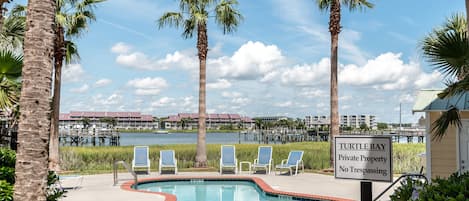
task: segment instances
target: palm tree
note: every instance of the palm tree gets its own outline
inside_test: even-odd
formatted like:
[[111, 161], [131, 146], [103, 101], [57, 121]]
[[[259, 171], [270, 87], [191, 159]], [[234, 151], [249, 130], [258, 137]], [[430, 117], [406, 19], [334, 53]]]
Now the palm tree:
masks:
[[53, 61], [52, 57], [54, 40], [55, 8], [55, 1], [33, 0], [28, 0], [27, 27], [25, 34], [24, 47], [24, 65], [22, 71], [22, 87], [20, 99], [20, 117], [18, 133], [18, 150], [17, 148], [15, 171], [14, 200], [20, 201], [29, 200], [45, 201], [48, 171], [48, 157], [50, 125], [51, 94], [51, 80]]
[[[421, 45], [422, 52], [427, 61], [444, 74], [448, 80], [446, 81], [447, 88], [441, 93], [437, 95], [441, 98], [445, 98], [453, 96], [469, 90], [469, 41], [467, 37], [467, 22], [462, 14], [457, 14], [448, 19], [442, 26], [435, 29], [422, 40]], [[452, 106], [439, 117], [433, 124], [432, 132], [433, 134], [433, 139], [440, 139], [444, 136], [447, 129], [451, 124], [460, 128], [461, 124], [459, 113], [459, 109], [454, 106]]]
[[93, 11], [97, 4], [106, 0], [56, 0], [57, 4], [56, 15], [56, 23], [55, 32], [56, 36], [54, 46], [54, 67], [55, 71], [54, 78], [54, 85], [53, 102], [51, 122], [50, 161], [50, 169], [57, 171], [60, 169], [59, 164], [59, 150], [58, 129], [58, 125], [60, 109], [61, 73], [64, 59], [67, 64], [79, 59], [77, 48], [71, 40], [82, 35], [88, 26], [89, 22], [95, 21], [96, 18]]
[[316, 0], [320, 10], [325, 11], [329, 11], [330, 15], [329, 24], [329, 29], [331, 36], [331, 56], [330, 60], [331, 64], [330, 97], [330, 116], [331, 120], [330, 139], [330, 164], [332, 168], [334, 164], [334, 136], [339, 135], [339, 124], [338, 101], [338, 82], [337, 78], [338, 74], [338, 37], [341, 30], [340, 20], [341, 16], [341, 3], [349, 8], [350, 12], [358, 9], [362, 10], [366, 8], [372, 8], [374, 5], [366, 0]]
[[192, 38], [196, 31], [197, 37], [197, 44], [199, 63], [199, 109], [197, 148], [195, 167], [207, 167], [207, 159], [205, 138], [206, 134], [206, 63], [208, 48], [207, 23], [209, 17], [210, 11], [214, 12], [214, 19], [216, 23], [222, 27], [224, 34], [234, 32], [242, 19], [242, 17], [238, 10], [236, 10], [234, 6], [238, 4], [237, 0], [180, 0], [179, 5], [180, 9], [179, 12], [165, 12], [158, 20], [159, 29], [165, 26], [173, 26], [177, 28], [182, 27], [183, 31], [182, 35], [185, 39]]

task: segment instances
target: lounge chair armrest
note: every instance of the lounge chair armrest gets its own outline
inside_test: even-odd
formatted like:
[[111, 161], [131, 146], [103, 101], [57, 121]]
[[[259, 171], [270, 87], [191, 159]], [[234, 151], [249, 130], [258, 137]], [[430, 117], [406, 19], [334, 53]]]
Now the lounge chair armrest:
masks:
[[287, 161], [287, 159], [283, 159], [281, 162], [281, 165], [284, 165]]

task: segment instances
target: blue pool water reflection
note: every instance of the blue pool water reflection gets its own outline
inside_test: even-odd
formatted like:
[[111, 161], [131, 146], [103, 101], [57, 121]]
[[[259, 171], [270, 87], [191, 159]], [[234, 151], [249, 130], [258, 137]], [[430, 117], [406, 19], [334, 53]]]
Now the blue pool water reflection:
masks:
[[247, 181], [198, 181], [194, 182], [190, 181], [166, 181], [162, 182], [155, 182], [140, 184], [138, 186], [138, 190], [143, 190], [155, 192], [162, 192], [176, 195], [178, 201], [281, 201], [292, 200], [292, 197], [285, 198], [267, 195], [254, 183]]

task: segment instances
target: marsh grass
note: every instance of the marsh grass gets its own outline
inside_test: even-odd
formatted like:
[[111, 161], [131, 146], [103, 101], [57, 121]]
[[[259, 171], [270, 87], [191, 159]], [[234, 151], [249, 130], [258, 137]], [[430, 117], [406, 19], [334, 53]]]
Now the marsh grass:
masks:
[[[112, 171], [112, 165], [114, 161], [122, 160], [130, 164], [133, 157], [133, 146], [123, 146], [119, 147], [61, 147], [61, 166], [64, 171], [69, 171], [85, 173], [103, 173]], [[268, 145], [273, 147], [273, 154], [274, 164], [279, 164], [282, 160], [287, 158], [290, 150], [303, 150], [304, 154], [303, 159], [306, 169], [310, 171], [315, 171], [329, 168], [329, 142], [304, 142], [302, 143], [293, 143], [281, 145]], [[396, 174], [407, 172], [416, 172], [426, 163], [418, 154], [424, 152], [425, 148], [424, 144], [393, 144], [393, 154], [394, 162], [393, 167]], [[193, 171], [194, 161], [196, 153], [196, 144], [188, 144], [186, 145], [154, 145], [150, 146], [150, 158], [152, 171], [158, 171], [159, 150], [170, 149], [175, 150], [178, 166], [182, 170]], [[236, 154], [239, 161], [252, 161], [257, 158], [258, 144], [236, 144]], [[205, 171], [213, 171], [218, 169], [220, 157], [220, 144], [208, 144], [207, 149], [208, 168]], [[122, 171], [125, 170], [120, 166]]]

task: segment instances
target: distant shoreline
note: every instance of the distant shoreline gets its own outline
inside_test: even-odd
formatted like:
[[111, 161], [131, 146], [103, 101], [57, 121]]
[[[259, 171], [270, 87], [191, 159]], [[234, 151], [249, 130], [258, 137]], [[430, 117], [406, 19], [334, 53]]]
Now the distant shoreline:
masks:
[[[155, 133], [160, 130], [142, 129], [144, 130], [132, 129], [118, 129], [118, 132], [125, 133]], [[208, 133], [237, 133], [243, 130], [221, 130], [211, 129], [206, 131]], [[168, 133], [194, 133], [194, 134], [198, 133], [198, 131], [197, 129], [194, 129], [190, 130], [162, 130], [164, 131], [168, 131]]]

